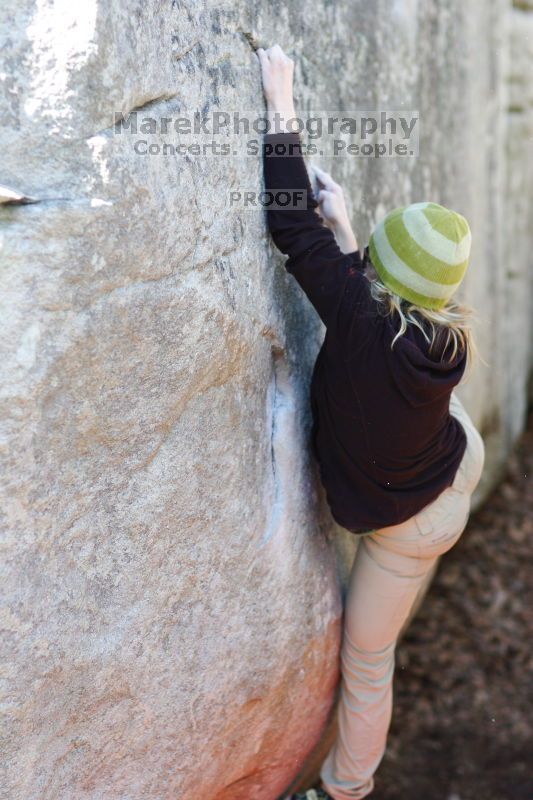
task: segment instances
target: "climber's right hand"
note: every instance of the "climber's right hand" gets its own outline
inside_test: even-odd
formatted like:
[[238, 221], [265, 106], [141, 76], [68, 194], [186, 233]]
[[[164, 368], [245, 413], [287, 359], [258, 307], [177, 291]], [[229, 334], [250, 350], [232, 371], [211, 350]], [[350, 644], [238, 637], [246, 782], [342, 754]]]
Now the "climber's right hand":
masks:
[[311, 164], [310, 167], [315, 174], [317, 179], [317, 187], [316, 198], [319, 204], [319, 211], [328, 226], [334, 227], [345, 223], [348, 219], [348, 214], [345, 202], [344, 193], [341, 185], [334, 181], [331, 175], [317, 166], [316, 164]]

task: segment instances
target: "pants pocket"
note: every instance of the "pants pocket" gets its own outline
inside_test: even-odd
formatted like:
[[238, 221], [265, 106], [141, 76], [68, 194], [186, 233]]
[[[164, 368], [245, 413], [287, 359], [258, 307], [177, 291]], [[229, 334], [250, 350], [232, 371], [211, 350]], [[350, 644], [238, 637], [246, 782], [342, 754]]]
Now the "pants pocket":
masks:
[[444, 490], [438, 498], [420, 511], [414, 517], [414, 521], [417, 532], [417, 542], [420, 557], [428, 557], [440, 555], [450, 549], [464, 531], [468, 520], [470, 509], [470, 495], [452, 486]]

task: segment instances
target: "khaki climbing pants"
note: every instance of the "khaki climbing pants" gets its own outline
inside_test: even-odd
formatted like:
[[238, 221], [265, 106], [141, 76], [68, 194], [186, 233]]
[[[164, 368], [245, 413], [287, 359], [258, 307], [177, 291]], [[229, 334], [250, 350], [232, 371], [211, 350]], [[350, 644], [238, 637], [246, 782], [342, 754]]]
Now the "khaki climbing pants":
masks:
[[374, 788], [373, 776], [385, 753], [387, 736], [392, 714], [393, 678], [397, 637], [414, 604], [419, 588], [438, 557], [446, 552], [457, 542], [466, 526], [470, 511], [471, 496], [481, 477], [485, 456], [483, 440], [457, 396], [452, 392], [450, 399], [450, 412], [460, 420], [467, 436], [467, 447], [452, 485], [414, 516], [401, 524], [381, 528], [361, 536], [351, 572], [346, 596], [341, 653], [341, 682], [338, 715], [338, 736], [322, 764], [320, 776], [326, 790], [336, 800], [349, 800], [366, 797]]

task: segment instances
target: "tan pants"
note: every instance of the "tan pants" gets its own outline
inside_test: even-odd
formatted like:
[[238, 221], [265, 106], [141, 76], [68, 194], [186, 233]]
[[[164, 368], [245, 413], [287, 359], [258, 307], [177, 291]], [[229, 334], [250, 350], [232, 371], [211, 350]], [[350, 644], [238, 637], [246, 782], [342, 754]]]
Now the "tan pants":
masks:
[[387, 736], [392, 714], [393, 678], [397, 637], [411, 610], [422, 582], [438, 557], [449, 550], [457, 542], [466, 526], [470, 511], [471, 495], [478, 483], [484, 466], [485, 452], [483, 441], [458, 397], [452, 392], [450, 399], [450, 411], [463, 425], [469, 442], [453, 483], [435, 500], [407, 521], [362, 535], [352, 568], [346, 596], [341, 653], [341, 687], [338, 718], [338, 736], [322, 765], [320, 775], [324, 787], [335, 800], [345, 800], [366, 797], [374, 788], [373, 776], [385, 753]]

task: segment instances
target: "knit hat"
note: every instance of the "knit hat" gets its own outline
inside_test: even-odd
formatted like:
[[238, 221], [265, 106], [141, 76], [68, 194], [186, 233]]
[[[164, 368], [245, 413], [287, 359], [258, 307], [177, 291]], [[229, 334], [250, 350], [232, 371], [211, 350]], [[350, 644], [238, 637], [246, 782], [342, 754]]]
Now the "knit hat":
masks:
[[436, 203], [422, 202], [396, 208], [389, 213], [375, 227], [369, 241], [369, 254], [371, 262], [383, 283], [392, 291], [409, 301], [420, 306], [432, 309], [443, 308], [461, 282], [467, 269], [471, 243], [471, 232], [467, 221], [463, 216]]

